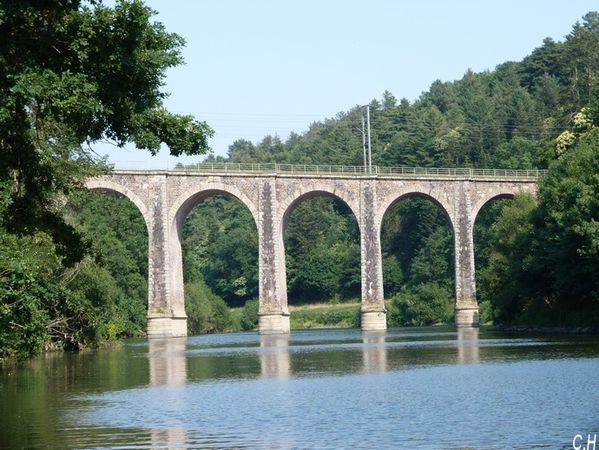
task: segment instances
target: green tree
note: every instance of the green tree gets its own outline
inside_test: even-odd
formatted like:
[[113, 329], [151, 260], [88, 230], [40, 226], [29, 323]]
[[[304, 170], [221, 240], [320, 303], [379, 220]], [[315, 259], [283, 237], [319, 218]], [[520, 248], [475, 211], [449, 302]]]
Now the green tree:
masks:
[[230, 311], [223, 299], [214, 294], [206, 284], [200, 278], [199, 280], [185, 284], [185, 308], [188, 318], [187, 326], [189, 334], [201, 334], [228, 331], [232, 331], [234, 327], [233, 319]]
[[536, 203], [530, 194], [515, 195], [513, 200], [502, 202], [496, 202], [484, 208], [480, 214], [480, 220], [484, 226], [475, 226], [475, 241], [477, 261], [477, 281], [479, 302], [491, 304], [491, 311], [487, 319], [496, 319], [502, 322], [514, 322], [527, 307], [534, 296], [535, 288], [534, 284], [542, 284], [543, 280], [538, 277], [531, 277], [530, 271], [533, 255], [531, 249], [532, 216]]
[[592, 102], [594, 95], [597, 90], [599, 66], [599, 12], [593, 11], [586, 14], [583, 18], [582, 23], [578, 22], [574, 25], [572, 32], [567, 36], [563, 50], [568, 63], [564, 68], [564, 74], [568, 79], [569, 83], [570, 103], [573, 110], [578, 110]]
[[565, 311], [580, 312], [591, 309], [597, 309], [599, 298], [599, 283], [596, 274], [599, 269], [599, 199], [596, 194], [599, 190], [599, 129], [594, 129], [584, 135], [576, 146], [570, 149], [559, 159], [551, 164], [548, 176], [540, 183], [539, 206], [534, 216], [536, 265], [538, 270], [542, 269], [550, 281], [547, 286], [556, 301], [555, 307], [562, 315]]
[[253, 299], [248, 301], [247, 301], [243, 308], [241, 317], [240, 322], [242, 330], [248, 331], [253, 330], [258, 326], [259, 320], [258, 312], [259, 308], [259, 299]]
[[[118, 292], [115, 298], [117, 308], [124, 321], [124, 327], [119, 334], [124, 336], [140, 335], [144, 332], [146, 325], [148, 289], [147, 279], [148, 275], [148, 239], [146, 225], [140, 212], [130, 200], [119, 194], [90, 192], [82, 192], [72, 196], [68, 206], [67, 218], [71, 224], [91, 242], [96, 265], [99, 270], [106, 270], [112, 279], [108, 283], [114, 283]], [[112, 211], [109, 216], [106, 211]]]
[[302, 202], [291, 212], [285, 231], [285, 244], [287, 252], [287, 269], [289, 296], [293, 301], [327, 300], [336, 297], [358, 297], [360, 288], [360, 250], [358, 226], [352, 211], [341, 201], [328, 198], [312, 198]]
[[203, 122], [194, 121], [192, 117], [170, 114], [163, 106], [164, 94], [161, 90], [166, 69], [180, 64], [183, 38], [166, 32], [162, 24], [151, 21], [152, 11], [139, 0], [119, 0], [113, 8], [95, 2], [50, 0], [46, 2], [1, 0], [0, 5], [0, 152], [4, 161], [0, 168], [0, 187], [4, 192], [6, 207], [2, 209], [1, 224], [11, 230], [28, 233], [38, 230], [47, 231], [56, 243], [59, 252], [70, 257], [65, 262], [70, 263], [82, 258], [82, 248], [77, 233], [64, 220], [54, 199], [75, 190], [83, 176], [92, 174], [97, 167], [94, 156], [87, 144], [103, 139], [110, 139], [120, 146], [132, 141], [137, 147], [156, 153], [163, 142], [173, 155], [201, 153], [207, 151], [207, 138], [213, 131]]
[[204, 281], [214, 290], [215, 294], [224, 299], [229, 306], [242, 306], [244, 302], [258, 295], [258, 234], [254, 219], [250, 211], [238, 199], [222, 196], [213, 196], [203, 201], [192, 210], [185, 222], [183, 229], [183, 242], [184, 273], [186, 282]]
[[[212, 132], [208, 125], [189, 116], [170, 114], [163, 106], [164, 93], [162, 89], [166, 69], [180, 64], [183, 41], [179, 36], [166, 32], [162, 24], [151, 21], [154, 12], [138, 0], [119, 0], [113, 8], [99, 2], [78, 0], [20, 1], [0, 0], [0, 199], [0, 236], [2, 252], [0, 274], [0, 358], [30, 355], [53, 343], [70, 348], [95, 344], [101, 340], [139, 333], [146, 302], [130, 302], [128, 298], [146, 295], [147, 256], [125, 247], [140, 245], [135, 239], [122, 241], [123, 234], [135, 234], [127, 219], [116, 228], [101, 220], [97, 229], [90, 228], [71, 211], [65, 215], [65, 201], [81, 188], [83, 178], [106, 169], [90, 148], [91, 143], [107, 139], [120, 146], [130, 143], [153, 154], [165, 143], [173, 155], [204, 153], [207, 149], [207, 138]], [[104, 260], [98, 248], [103, 246], [116, 251]], [[135, 238], [145, 239], [143, 229]], [[88, 210], [84, 215], [99, 216]]]
[[434, 283], [428, 283], [409, 287], [405, 287], [397, 294], [393, 297], [388, 314], [388, 324], [391, 326], [413, 326], [432, 325], [440, 323], [447, 323], [451, 321], [453, 317], [453, 303], [450, 292], [446, 289]]

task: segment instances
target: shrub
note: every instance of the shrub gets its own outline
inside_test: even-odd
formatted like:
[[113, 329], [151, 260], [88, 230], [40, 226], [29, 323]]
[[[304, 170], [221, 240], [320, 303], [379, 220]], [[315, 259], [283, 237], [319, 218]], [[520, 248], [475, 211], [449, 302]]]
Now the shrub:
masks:
[[230, 331], [233, 327], [233, 319], [230, 311], [223, 299], [213, 293], [203, 280], [201, 279], [185, 285], [185, 309], [188, 317], [187, 324], [189, 334], [202, 334], [223, 331]]
[[247, 331], [255, 329], [257, 327], [259, 319], [258, 315], [259, 305], [259, 299], [253, 299], [246, 302], [242, 309], [241, 320], [241, 328]]
[[398, 294], [393, 297], [388, 314], [388, 324], [391, 326], [415, 326], [430, 325], [450, 322], [453, 317], [453, 303], [449, 291], [435, 283], [428, 283], [415, 286], [405, 286]]

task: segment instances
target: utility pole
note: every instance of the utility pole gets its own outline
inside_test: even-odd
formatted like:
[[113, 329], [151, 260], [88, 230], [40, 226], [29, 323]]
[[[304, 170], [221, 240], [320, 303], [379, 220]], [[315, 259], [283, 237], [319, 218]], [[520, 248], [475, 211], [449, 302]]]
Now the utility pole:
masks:
[[369, 105], [366, 105], [367, 121], [368, 144], [368, 173], [372, 173], [371, 142], [371, 137], [370, 116], [370, 109]]
[[364, 116], [363, 114], [361, 119], [362, 123], [362, 128], [361, 126], [362, 138], [363, 154], [364, 162], [364, 172], [367, 172], [367, 160], [366, 143], [366, 139], [365, 120]]

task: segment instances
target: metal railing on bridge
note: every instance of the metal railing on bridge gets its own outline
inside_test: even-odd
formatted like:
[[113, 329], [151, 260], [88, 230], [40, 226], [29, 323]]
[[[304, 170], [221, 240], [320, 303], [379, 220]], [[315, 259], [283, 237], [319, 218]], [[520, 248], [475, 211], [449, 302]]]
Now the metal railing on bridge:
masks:
[[537, 179], [545, 174], [546, 170], [487, 169], [475, 168], [441, 168], [419, 167], [395, 167], [373, 166], [370, 173], [367, 167], [361, 166], [333, 165], [313, 165], [266, 163], [214, 163], [200, 163], [196, 165], [178, 166], [173, 169], [176, 171], [213, 173], [266, 173], [289, 174], [324, 175], [386, 176], [425, 177], [495, 178], [516, 178]]

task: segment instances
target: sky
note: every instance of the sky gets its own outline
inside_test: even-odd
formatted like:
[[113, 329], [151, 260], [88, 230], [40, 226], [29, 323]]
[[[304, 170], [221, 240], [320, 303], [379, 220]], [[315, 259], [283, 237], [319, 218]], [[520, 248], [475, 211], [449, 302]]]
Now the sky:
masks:
[[[169, 70], [166, 75], [164, 91], [170, 93], [164, 104], [171, 112], [194, 115], [196, 119], [206, 121], [216, 132], [210, 143], [214, 155], [226, 155], [229, 145], [239, 138], [257, 143], [266, 135], [277, 135], [285, 141], [291, 131], [304, 133], [311, 123], [333, 117], [338, 113], [380, 98], [386, 89], [396, 97], [414, 101], [436, 80], [449, 81], [460, 79], [468, 69], [475, 71], [493, 70], [500, 62], [521, 60], [548, 37], [561, 42], [586, 12], [599, 9], [599, 2], [588, 0], [505, 0], [492, 2], [457, 0], [371, 0], [365, 1], [343, 0], [204, 0], [145, 0], [146, 4], [156, 11], [155, 21], [163, 22], [167, 31], [177, 33], [187, 41], [182, 53], [186, 64]], [[92, 147], [101, 155], [107, 154], [117, 168], [168, 169], [180, 162], [187, 164], [202, 161], [200, 156], [173, 158], [164, 147], [155, 158], [146, 151], [98, 143]]]

